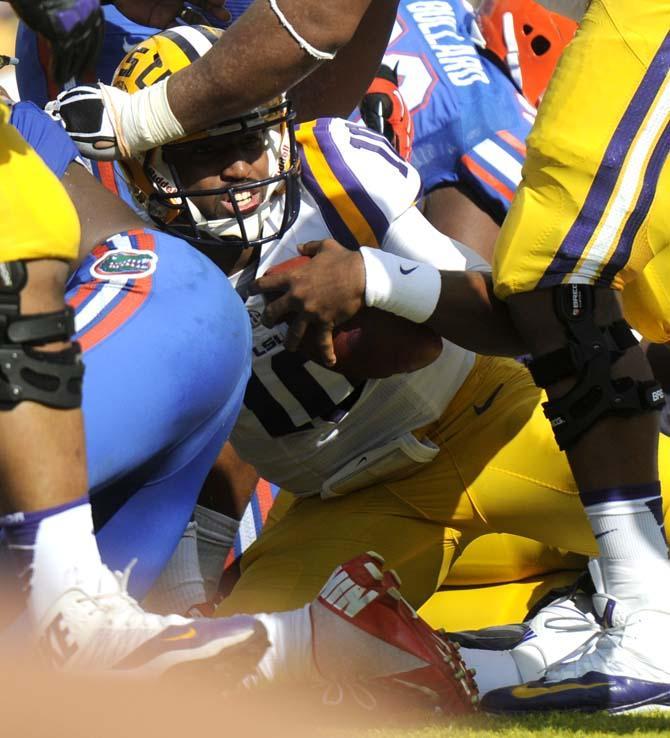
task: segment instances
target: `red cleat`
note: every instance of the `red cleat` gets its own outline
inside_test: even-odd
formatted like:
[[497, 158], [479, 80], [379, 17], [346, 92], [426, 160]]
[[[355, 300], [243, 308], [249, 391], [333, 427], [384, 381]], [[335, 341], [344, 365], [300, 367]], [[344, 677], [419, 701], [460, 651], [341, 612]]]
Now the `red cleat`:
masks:
[[314, 658], [319, 672], [330, 683], [363, 685], [372, 694], [378, 686], [384, 691], [401, 689], [419, 702], [449, 714], [473, 713], [479, 700], [473, 673], [466, 668], [458, 652], [458, 646], [429, 627], [399, 593], [400, 580], [393, 570], [382, 572], [383, 558], [373, 551], [353, 559], [336, 569], [311, 607], [313, 627]]

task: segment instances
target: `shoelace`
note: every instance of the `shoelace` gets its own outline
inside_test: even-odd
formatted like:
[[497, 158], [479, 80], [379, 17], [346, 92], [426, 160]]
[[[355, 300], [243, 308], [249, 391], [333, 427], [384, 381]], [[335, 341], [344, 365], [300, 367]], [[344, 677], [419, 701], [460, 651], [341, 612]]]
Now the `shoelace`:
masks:
[[568, 610], [565, 614], [547, 618], [544, 624], [544, 628], [576, 633], [581, 632], [593, 631], [592, 635], [570, 653], [547, 665], [547, 670], [555, 666], [561, 665], [589, 651], [592, 643], [606, 634], [597, 624], [587, 619], [583, 613], [580, 617], [574, 610]]
[[110, 572], [116, 581], [116, 589], [95, 594], [82, 593], [82, 597], [78, 598], [79, 603], [89, 602], [95, 607], [107, 613], [110, 617], [119, 612], [119, 603], [123, 604], [127, 610], [125, 616], [129, 622], [134, 621], [139, 625], [149, 618], [155, 618], [156, 616], [145, 612], [138, 603], [128, 592], [128, 582], [133, 569], [138, 560], [133, 558], [123, 572], [115, 571]]
[[[638, 611], [628, 614], [623, 622], [617, 626], [606, 628], [599, 628], [583, 643], [570, 653], [553, 663], [547, 666], [547, 670], [555, 666], [562, 665], [576, 658], [586, 655], [589, 651], [601, 648], [604, 643], [614, 647], [620, 645], [621, 638], [627, 626], [630, 618], [637, 615], [641, 611]], [[657, 665], [652, 662], [642, 654], [636, 652], [636, 659], [653, 668], [657, 668]], [[668, 615], [668, 611], [655, 608], [644, 608], [644, 612], [654, 612]], [[551, 628], [550, 623], [564, 619], [569, 620], [568, 615], [563, 618], [548, 619], [544, 625]], [[588, 630], [586, 624], [584, 624], [581, 629]], [[581, 630], [578, 627], [573, 630]], [[575, 616], [574, 620], [579, 619]]]

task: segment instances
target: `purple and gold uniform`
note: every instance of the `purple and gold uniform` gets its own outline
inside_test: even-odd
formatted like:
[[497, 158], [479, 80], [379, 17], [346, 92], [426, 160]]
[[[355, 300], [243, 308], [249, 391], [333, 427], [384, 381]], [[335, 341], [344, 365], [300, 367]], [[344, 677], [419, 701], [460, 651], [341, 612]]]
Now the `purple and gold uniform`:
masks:
[[53, 259], [71, 260], [76, 258], [80, 234], [80, 226], [76, 212], [59, 180], [35, 151], [10, 122], [11, 108], [0, 101], [0, 154], [2, 161], [0, 168], [0, 216], [2, 220], [2, 229], [0, 239], [0, 262], [29, 259]]
[[504, 298], [511, 294], [568, 283], [590, 284], [619, 290], [641, 278], [643, 290], [633, 290], [626, 301], [626, 318], [645, 334], [654, 323], [653, 340], [670, 340], [665, 313], [668, 304], [663, 287], [658, 299], [646, 293], [657, 289], [644, 268], [660, 257], [670, 244], [670, 49], [670, 2], [666, 0], [639, 3], [592, 0], [576, 35], [563, 54], [541, 106], [537, 122], [528, 140], [528, 153], [523, 180], [498, 241], [494, 271], [497, 295]]

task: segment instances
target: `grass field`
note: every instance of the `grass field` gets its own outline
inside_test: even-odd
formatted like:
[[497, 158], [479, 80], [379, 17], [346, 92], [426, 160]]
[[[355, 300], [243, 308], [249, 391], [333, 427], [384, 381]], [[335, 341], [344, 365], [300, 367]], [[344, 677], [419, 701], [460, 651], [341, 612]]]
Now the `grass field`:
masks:
[[664, 713], [612, 716], [599, 714], [595, 715], [563, 714], [551, 714], [520, 718], [486, 716], [482, 715], [448, 724], [443, 720], [421, 728], [404, 727], [396, 729], [374, 729], [359, 733], [349, 733], [349, 735], [363, 738], [490, 738], [538, 738], [542, 736], [561, 738], [597, 738], [613, 736], [638, 736], [648, 738], [668, 738], [670, 734], [670, 714]]

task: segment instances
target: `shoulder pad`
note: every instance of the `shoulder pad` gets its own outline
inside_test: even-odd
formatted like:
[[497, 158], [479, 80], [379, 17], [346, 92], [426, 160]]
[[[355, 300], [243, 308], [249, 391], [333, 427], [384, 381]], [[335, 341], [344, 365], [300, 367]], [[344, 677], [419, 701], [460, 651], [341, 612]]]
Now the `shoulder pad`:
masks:
[[409, 164], [400, 158], [385, 138], [362, 125], [342, 119], [319, 119], [299, 126], [297, 133], [302, 165], [302, 181], [318, 205], [332, 233], [344, 245], [354, 249], [362, 245], [380, 246], [391, 222], [413, 205], [420, 195], [421, 183], [418, 172]]

